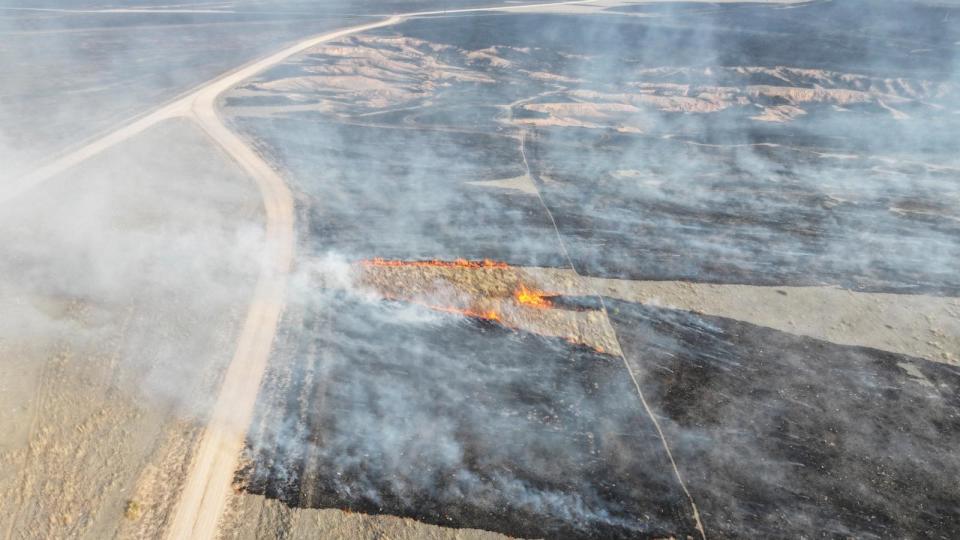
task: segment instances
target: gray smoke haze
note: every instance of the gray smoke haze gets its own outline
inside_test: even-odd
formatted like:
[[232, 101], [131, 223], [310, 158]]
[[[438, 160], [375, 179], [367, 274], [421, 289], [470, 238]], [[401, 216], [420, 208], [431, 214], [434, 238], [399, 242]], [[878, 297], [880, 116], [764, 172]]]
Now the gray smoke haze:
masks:
[[[590, 535], [602, 530], [647, 534], [671, 531], [677, 508], [652, 509], [646, 520], [636, 520], [625, 503], [611, 501], [611, 491], [631, 497], [662, 498], [677, 506], [677, 493], [654, 435], [630, 398], [629, 380], [621, 377], [620, 359], [570, 350], [562, 340], [546, 340], [492, 327], [480, 333], [470, 321], [409, 306], [386, 306], [359, 291], [306, 295], [290, 306], [289, 319], [261, 399], [261, 411], [251, 433], [252, 470], [244, 475], [250, 491], [277, 498], [294, 507], [341, 506], [368, 512], [397, 512], [434, 522], [438, 511], [460, 525], [501, 530], [568, 530], [575, 535]], [[622, 488], [595, 481], [610, 474], [606, 467], [622, 468]], [[542, 522], [531, 529], [528, 521], [534, 517]]]
[[[226, 348], [237, 331], [231, 328], [243, 313], [258, 269], [262, 230], [258, 194], [235, 167], [226, 164], [198, 131], [181, 120], [169, 122], [37, 189], [3, 209], [2, 222], [4, 253], [0, 268], [5, 278], [0, 286], [7, 309], [0, 325], [4, 343], [55, 342], [66, 348], [79, 343], [103, 352], [119, 346], [124, 375], [142, 378], [147, 396], [182, 406], [189, 415], [203, 410], [191, 404], [198, 396], [188, 383], [215, 358], [230, 358]], [[168, 138], [178, 142], [167, 148]]]
[[[361, 256], [444, 257], [452, 250], [466, 256], [500, 258], [519, 264], [558, 265], [553, 229], [536, 200], [504, 202], [503, 191], [466, 188], [463, 183], [529, 175], [537, 183], [582, 271], [620, 277], [770, 284], [834, 284], [864, 290], [956, 292], [951, 263], [958, 254], [954, 240], [957, 199], [955, 46], [937, 33], [929, 49], [920, 48], [927, 33], [890, 25], [889, 20], [913, 16], [919, 27], [944, 15], [918, 9], [867, 10], [870, 20], [883, 21], [876, 35], [847, 36], [845, 22], [856, 14], [856, 7], [826, 3], [791, 10], [747, 5], [732, 9], [635, 5], [639, 23], [598, 15], [588, 17], [517, 15], [412, 21], [399, 30], [380, 30], [381, 37], [353, 37], [270, 72], [227, 100], [242, 127], [266, 143], [307, 199], [305, 211], [318, 253], [331, 248]], [[822, 42], [787, 31], [793, 24], [805, 29], [829, 23]], [[888, 42], [905, 33], [916, 42], [913, 57]], [[744, 15], [757, 30], [729, 29], [724, 23]], [[526, 140], [528, 166], [506, 133]], [[779, 43], [760, 41], [766, 34], [778, 35]], [[526, 28], [535, 20], [543, 27], [536, 33]], [[342, 122], [314, 122], [316, 116]]]
[[[115, 311], [138, 301], [144, 309], [142, 335], [128, 336], [124, 354], [135, 367], [156, 364], [147, 393], [160, 386], [164, 399], [195, 413], [196, 391], [186, 389], [196, 359], [228, 356], [235, 321], [243, 315], [259, 265], [262, 202], [255, 186], [216, 146], [186, 120], [163, 123], [51, 180], [23, 196], [0, 203], [3, 241], [3, 343], [24, 343], [47, 336], [51, 341], [78, 339], [95, 345], [122, 326]], [[355, 23], [382, 11], [384, 6], [355, 10], [343, 2], [244, 2], [206, 3], [127, 2], [120, 6], [101, 2], [7, 2], [0, 6], [0, 130], [0, 197], [4, 198], [20, 177], [225, 72], [301, 38]], [[62, 304], [75, 301], [101, 306], [97, 316], [112, 318], [93, 328], [78, 327], [62, 314]], [[217, 344], [184, 343], [182, 348], [170, 344], [172, 331], [185, 342], [211, 340], [213, 335], [201, 336], [205, 319], [216, 328]], [[164, 363], [135, 358], [153, 350], [167, 359]]]
[[[220, 103], [232, 125], [281, 171], [297, 198], [297, 254], [285, 316], [249, 440], [251, 490], [299, 507], [345, 507], [476, 526], [496, 524], [509, 533], [609, 537], [693, 531], [686, 500], [619, 359], [572, 348], [563, 341], [492, 327], [402, 303], [385, 303], [355, 283], [358, 259], [496, 259], [523, 266], [574, 267], [582, 276], [766, 285], [831, 285], [858, 291], [958, 296], [960, 248], [960, 97], [958, 9], [954, 3], [856, 1], [777, 5], [656, 2], [598, 6], [592, 13], [482, 14], [422, 18], [318, 46], [234, 89]], [[0, 207], [1, 346], [16, 349], [44, 340], [61, 347], [114, 348], [121, 359], [122, 390], [201, 424], [222, 369], [229, 361], [260, 265], [263, 206], [255, 186], [199, 129], [184, 120], [170, 120]], [[467, 6], [432, 2], [320, 3], [276, 1], [196, 5], [209, 13], [88, 13], [110, 7], [98, 2], [6, 3], [0, 14], [0, 182], [10, 182], [53, 156], [240, 64], [308, 35], [358, 23], [380, 13]], [[677, 446], [703, 444], [697, 432], [670, 423]], [[688, 355], [680, 340], [666, 340], [661, 349]], [[782, 469], [763, 470], [767, 482], [780, 482]], [[761, 460], [768, 450], [756, 446], [742, 452]], [[644, 327], [642, 341], [660, 339]]]
[[[293, 39], [334, 27], [347, 20], [338, 3], [328, 3], [325, 10], [290, 4], [229, 2], [215, 7], [201, 2], [179, 4], [179, 10], [148, 12], [110, 12], [119, 6], [98, 2], [8, 2], [0, 7], [0, 62], [5, 71], [0, 90], [2, 96], [0, 142], [4, 164], [1, 178], [14, 177], [46, 158], [105, 131], [239, 65], [274, 50]], [[119, 8], [134, 10], [156, 10], [160, 2], [127, 2]]]
[[[239, 88], [224, 101], [236, 124], [261, 143], [284, 168], [301, 199], [302, 251], [322, 257], [331, 250], [351, 260], [375, 257], [410, 259], [492, 258], [519, 265], [564, 266], [562, 242], [580, 273], [592, 276], [768, 285], [835, 285], [855, 290], [956, 295], [953, 263], [958, 257], [956, 30], [947, 30], [951, 10], [911, 4], [824, 3], [789, 7], [664, 5], [622, 7], [636, 16], [502, 15], [424, 19], [321, 46]], [[451, 397], [416, 399], [400, 377], [379, 382], [371, 358], [396, 357], [392, 336], [403, 330], [377, 326], [366, 311], [354, 321], [337, 298], [336, 342], [354, 330], [362, 337], [339, 348], [329, 342], [289, 352], [291, 357], [337, 371], [340, 361], [362, 368], [332, 391], [323, 386], [285, 390], [264, 401], [264, 427], [278, 421], [278, 409], [297, 419], [281, 436], [269, 427], [251, 442], [254, 460], [273, 463], [252, 472], [253, 490], [299, 506], [328, 505], [335, 495], [303, 496], [300, 486], [319, 484], [361, 509], [401, 508], [418, 516], [409, 494], [448, 504], [463, 497], [482, 508], [490, 491], [511, 496], [497, 503], [521, 512], [530, 501], [550, 501], [554, 492], [537, 482], [520, 482], [522, 491], [506, 490], [499, 476], [468, 484], [428, 480], [406, 469], [446, 471], [444, 477], [468, 477], [483, 467], [462, 458], [464, 433], [449, 434], [451, 414], [461, 430], [481, 429], [449, 412], [433, 408]], [[437, 345], [407, 324], [404, 342], [418, 351], [395, 360], [419, 374], [438, 369], [425, 363], [437, 350], [454, 373], [475, 366], [465, 350]], [[588, 495], [586, 506], [570, 500], [571, 524], [625, 526], [622, 509]], [[559, 230], [559, 237], [539, 200], [515, 189], [484, 188], [482, 182], [525, 177], [537, 187]], [[308, 403], [350, 403], [331, 421], [317, 407], [295, 416], [282, 402], [295, 394]], [[579, 464], [565, 469], [572, 491], [591, 495], [595, 479]], [[584, 415], [638, 410], [626, 391], [617, 405], [583, 402]], [[303, 469], [300, 456], [315, 456], [314, 472], [272, 483], [269, 475]], [[580, 453], [575, 441], [550, 441], [552, 456]], [[698, 434], [677, 427], [675, 444], [696, 446]], [[538, 470], [531, 457], [513, 455], [507, 461], [527, 464], [516, 476]], [[482, 387], [512, 387], [511, 375], [500, 373]], [[562, 512], [545, 504], [536, 511], [562, 522]], [[851, 452], [860, 453], [868, 435], [852, 435]], [[784, 471], [773, 466], [763, 479], [772, 486]], [[814, 523], [817, 517], [803, 512], [791, 526]], [[741, 456], [769, 456], [769, 450], [757, 447]], [[312, 325], [305, 323], [299, 339], [309, 343]], [[319, 471], [338, 471], [331, 487]], [[436, 442], [424, 454], [419, 434]], [[330, 347], [338, 351], [331, 357], [310, 352]], [[547, 379], [560, 368], [536, 367]], [[527, 445], [535, 448], [546, 439], [534, 435]], [[501, 530], [533, 532], [521, 524]]]

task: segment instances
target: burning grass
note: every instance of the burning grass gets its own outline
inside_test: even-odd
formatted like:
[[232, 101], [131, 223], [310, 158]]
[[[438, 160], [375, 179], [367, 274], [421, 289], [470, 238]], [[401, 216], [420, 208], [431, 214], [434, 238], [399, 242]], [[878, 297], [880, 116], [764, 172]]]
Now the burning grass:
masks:
[[389, 260], [381, 258], [375, 258], [361, 262], [362, 266], [377, 267], [426, 267], [449, 268], [499, 268], [501, 269], [510, 267], [506, 263], [487, 259], [476, 261], [472, 261], [464, 259], [456, 259], [452, 261], [435, 260], [417, 261]]
[[606, 316], [601, 310], [566, 309], [561, 302], [556, 301], [559, 295], [544, 290], [539, 286], [535, 270], [515, 267], [502, 262], [489, 260], [473, 261], [462, 259], [453, 260], [405, 261], [379, 259], [360, 261], [360, 284], [374, 291], [384, 299], [415, 304], [437, 312], [456, 314], [474, 319], [495, 322], [505, 327], [564, 339], [573, 344], [587, 346], [599, 352], [616, 354], [619, 348]]
[[553, 303], [548, 298], [557, 295], [549, 295], [541, 291], [531, 289], [521, 283], [519, 287], [514, 293], [514, 297], [517, 303], [523, 306], [528, 306], [538, 308], [549, 308], [553, 307]]

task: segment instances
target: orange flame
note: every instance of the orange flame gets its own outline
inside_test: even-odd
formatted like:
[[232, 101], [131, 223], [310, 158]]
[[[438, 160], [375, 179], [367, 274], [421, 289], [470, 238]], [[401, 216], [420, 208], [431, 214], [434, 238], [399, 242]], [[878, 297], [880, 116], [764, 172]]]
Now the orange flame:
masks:
[[540, 291], [529, 289], [524, 285], [520, 283], [520, 287], [515, 291], [514, 295], [517, 302], [522, 305], [539, 308], [548, 308], [552, 306], [552, 303], [545, 297], [549, 295]]
[[418, 261], [389, 260], [381, 258], [375, 258], [367, 260], [361, 261], [361, 265], [368, 266], [391, 267], [434, 267], [457, 268], [508, 268], [507, 263], [485, 259], [478, 261], [472, 261], [464, 259], [457, 259], [453, 261], [434, 260]]
[[[469, 308], [432, 304], [414, 299], [406, 299], [390, 295], [381, 295], [383, 299], [387, 300], [404, 302], [420, 306], [430, 310], [442, 313], [454, 314], [469, 318], [495, 322], [507, 328], [517, 330], [510, 322], [504, 321], [499, 313], [494, 310], [487, 310], [483, 311]], [[572, 335], [561, 338], [572, 345], [588, 347], [601, 354], [613, 354], [608, 352], [601, 346], [592, 346]], [[541, 300], [547, 306], [551, 305], [541, 292], [531, 291], [521, 285], [517, 295], [519, 300], [520, 292], [526, 292]]]

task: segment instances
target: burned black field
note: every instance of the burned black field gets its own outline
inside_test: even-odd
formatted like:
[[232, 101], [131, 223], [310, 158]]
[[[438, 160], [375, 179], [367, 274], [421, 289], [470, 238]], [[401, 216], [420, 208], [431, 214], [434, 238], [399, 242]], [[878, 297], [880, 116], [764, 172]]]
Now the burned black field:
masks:
[[495, 531], [518, 537], [625, 538], [694, 534], [689, 503], [677, 482], [657, 432], [642, 407], [621, 359], [551, 339], [453, 315], [437, 315], [400, 306], [331, 297], [304, 312], [302, 327], [290, 329], [283, 346], [290, 346], [289, 364], [274, 366], [253, 432], [252, 466], [240, 475], [243, 488], [297, 507], [338, 507], [363, 512], [409, 516], [430, 523]]
[[[824, 170], [824, 163], [808, 162], [799, 150], [761, 147], [757, 154], [767, 161], [759, 171], [742, 165], [743, 148], [695, 149], [677, 142], [580, 132], [543, 133], [527, 146], [534, 176], [544, 174], [555, 180], [541, 188], [577, 269], [586, 275], [651, 280], [687, 280], [699, 282], [805, 286], [836, 285], [850, 290], [956, 296], [960, 293], [960, 282], [948, 261], [960, 257], [960, 220], [940, 197], [956, 195], [955, 172], [929, 172], [910, 166], [896, 176], [903, 178], [911, 171], [923, 179], [900, 185], [854, 161]], [[615, 170], [640, 170], [662, 179], [654, 185], [628, 184], [622, 179], [610, 180]]]
[[814, 530], [828, 537], [904, 537], [951, 538], [960, 528], [955, 478], [960, 472], [960, 458], [943, 450], [960, 444], [960, 368], [860, 347], [840, 346], [730, 320], [622, 302], [607, 302], [628, 360], [643, 383], [644, 394], [661, 417], [661, 423], [703, 517], [718, 537], [801, 537]]
[[[583, 96], [615, 96], [630, 84], [701, 85], [747, 84], [747, 94], [780, 82], [784, 57], [775, 49], [765, 58], [752, 31], [717, 30], [710, 40], [730, 40], [716, 52], [720, 67], [703, 68], [704, 60], [684, 57], [700, 50], [689, 43], [698, 26], [717, 21], [693, 19], [691, 28], [593, 18], [512, 15], [479, 17], [440, 25], [430, 20], [415, 20], [400, 27], [404, 39], [502, 54], [498, 61], [468, 58], [468, 68], [498, 83], [419, 81], [434, 90], [412, 98], [414, 105], [374, 107], [329, 90], [308, 98], [340, 112], [336, 120], [321, 112], [276, 113], [238, 118], [237, 124], [267, 144], [307, 199], [305, 215], [312, 251], [336, 250], [360, 257], [491, 257], [517, 264], [556, 266], [553, 226], [538, 200], [501, 189], [479, 188], [474, 182], [527, 176], [537, 187], [580, 274], [635, 279], [771, 285], [835, 285], [863, 291], [957, 295], [960, 287], [951, 262], [960, 259], [960, 200], [953, 161], [957, 120], [921, 98], [903, 102], [901, 116], [890, 117], [883, 93], [877, 102], [830, 103], [874, 81], [843, 88], [844, 71], [869, 60], [860, 46], [799, 42], [802, 37], [776, 34], [794, 42], [799, 90], [832, 83], [838, 95], [804, 105], [808, 111], [787, 124], [755, 121], [756, 107], [779, 107], [796, 99], [777, 92], [742, 110], [730, 107], [708, 114], [677, 114], [684, 102], [671, 103], [667, 109], [627, 113], [640, 131], [623, 130], [623, 113], [607, 118], [579, 117], [549, 124], [551, 106], [585, 102]], [[890, 54], [877, 81], [906, 73], [923, 80], [908, 84], [940, 89], [954, 53], [931, 49], [920, 62]], [[317, 53], [264, 78], [314, 74], [313, 65], [337, 61], [338, 57]], [[640, 45], [653, 38], [680, 51], [668, 66]], [[534, 17], [550, 20], [543, 34], [528, 31]], [[656, 83], [632, 83], [626, 75], [633, 69]], [[462, 70], [452, 52], [440, 51], [435, 56]], [[237, 107], [256, 105], [252, 95], [228, 102]], [[518, 76], [535, 70], [550, 72], [554, 78]], [[429, 58], [427, 45], [408, 45]], [[387, 63], [376, 70], [401, 69]], [[574, 82], [557, 82], [557, 77], [576, 78]]]
[[[289, 325], [281, 347], [286, 362], [273, 365], [249, 448], [250, 464], [237, 478], [244, 490], [280, 500], [291, 507], [334, 508], [405, 516], [440, 525], [485, 529], [520, 537], [579, 538], [638, 538], [695, 535], [688, 503], [620, 358], [489, 323], [392, 305], [333, 296], [303, 312], [300, 326]], [[626, 355], [671, 446], [676, 463], [714, 537], [797, 537], [816, 529], [826, 536], [950, 538], [960, 527], [955, 478], [960, 471], [957, 455], [942, 450], [960, 444], [960, 369], [910, 357], [794, 336], [735, 321], [606, 299]]]
[[[470, 184], [492, 179], [519, 177], [525, 174], [516, 141], [508, 137], [477, 132], [455, 133], [345, 125], [331, 126], [316, 119], [271, 119], [270, 133], [309, 133], [306, 138], [284, 141], [284, 164], [291, 169], [303, 171], [296, 177], [314, 179], [301, 184], [301, 226], [307, 239], [324, 239], [320, 242], [308, 241], [304, 249], [312, 256], [332, 251], [349, 254], [351, 258], [441, 259], [445, 258], [494, 259], [526, 266], [562, 266], [566, 263], [551, 222], [536, 196], [517, 197], [503, 191]], [[420, 153], [411, 154], [411, 148], [428, 149], [429, 161]], [[346, 158], [356, 165], [340, 167]], [[367, 217], [357, 220], [358, 212]], [[485, 163], [500, 164], [492, 168]]]
[[[572, 281], [640, 287], [653, 282], [764, 288], [833, 287], [875, 301], [877, 326], [882, 335], [884, 311], [899, 295], [940, 300], [960, 295], [960, 201], [956, 97], [954, 8], [898, 7], [883, 17], [920, 18], [934, 31], [915, 31], [892, 22], [851, 30], [842, 26], [858, 9], [879, 20], [868, 3], [811, 2], [788, 9], [743, 4], [639, 8], [647, 16], [515, 14], [417, 19], [309, 51], [225, 97], [232, 122], [284, 171], [297, 194], [300, 264], [311, 271], [330, 256], [343, 263], [325, 279], [294, 291], [248, 440], [248, 465], [237, 474], [237, 489], [297, 509], [333, 508], [399, 516], [448, 527], [482, 529], [519, 537], [608, 538], [701, 537], [725, 538], [888, 537], [953, 538], [960, 534], [959, 489], [960, 371], [952, 357], [923, 358], [890, 352], [890, 340], [875, 338], [876, 347], [857, 347], [675, 307], [657, 298], [631, 302], [602, 289], [557, 298], [554, 308], [588, 311], [613, 330], [619, 350], [598, 350], [515, 327], [487, 313], [449, 310], [434, 295], [448, 284], [426, 284], [403, 298], [373, 298], [349, 276], [358, 261], [494, 261], [505, 266], [566, 270]], [[843, 310], [838, 305], [808, 305], [809, 310]], [[943, 338], [934, 323], [924, 341]], [[740, 306], [755, 316], [764, 306]]]

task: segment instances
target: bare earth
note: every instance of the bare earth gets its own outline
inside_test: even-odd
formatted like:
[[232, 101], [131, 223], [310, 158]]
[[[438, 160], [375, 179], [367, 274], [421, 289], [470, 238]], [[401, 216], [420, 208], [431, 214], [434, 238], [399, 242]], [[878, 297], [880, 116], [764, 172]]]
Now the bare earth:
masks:
[[[158, 537], [170, 516], [187, 461], [209, 411], [211, 393], [218, 386], [259, 268], [250, 254], [260, 250], [261, 218], [259, 198], [237, 168], [224, 159], [200, 131], [183, 122], [162, 123], [132, 139], [126, 147], [90, 160], [69, 177], [57, 177], [20, 200], [22, 206], [5, 208], [1, 229], [7, 257], [0, 266], [1, 274], [32, 279], [3, 279], [0, 296], [6, 316], [0, 326], [0, 409], [0, 429], [5, 433], [0, 450], [0, 533], [4, 539], [47, 537]], [[167, 136], [192, 144], [194, 153], [177, 157], [156, 150]], [[44, 219], [53, 213], [65, 218], [59, 227]], [[176, 214], [158, 211], [162, 207], [180, 208]], [[128, 505], [139, 509], [126, 516]]]

